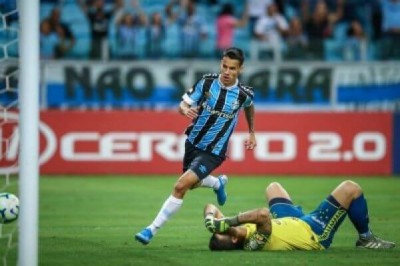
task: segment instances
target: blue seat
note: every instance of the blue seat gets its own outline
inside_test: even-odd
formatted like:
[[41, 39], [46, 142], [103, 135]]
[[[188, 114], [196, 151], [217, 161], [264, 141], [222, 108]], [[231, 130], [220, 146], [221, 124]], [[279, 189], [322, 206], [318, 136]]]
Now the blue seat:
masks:
[[82, 20], [84, 21], [75, 21], [69, 25], [72, 32], [74, 36], [76, 41], [74, 46], [68, 56], [70, 57], [77, 58], [87, 58], [89, 54], [91, 42], [91, 37], [89, 24], [87, 20]]
[[111, 57], [118, 57], [118, 50], [117, 39], [117, 35], [116, 24], [114, 23], [110, 23], [108, 31], [108, 39], [111, 55]]
[[40, 16], [40, 20], [42, 20], [48, 17], [53, 9], [55, 8], [55, 5], [52, 3], [41, 3], [40, 6], [40, 10], [39, 12]]
[[178, 57], [181, 53], [181, 48], [180, 37], [179, 26], [175, 23], [166, 26], [166, 34], [165, 40], [163, 44], [163, 50], [165, 51], [164, 53], [167, 57], [172, 58]]
[[83, 36], [84, 37], [90, 35], [90, 29], [89, 22], [85, 20], [81, 21], [76, 21], [69, 24], [70, 29], [75, 37], [78, 38]]
[[342, 61], [343, 59], [343, 44], [341, 41], [333, 40], [329, 40], [329, 39], [324, 41], [324, 52], [325, 60], [331, 62]]
[[349, 25], [349, 24], [345, 22], [341, 22], [339, 23], [334, 25], [333, 33], [333, 37], [335, 40], [342, 41], [346, 39], [347, 37], [347, 32]]
[[250, 46], [250, 41], [251, 37], [250, 36], [249, 29], [246, 27], [242, 28], [236, 28], [234, 32], [233, 45], [238, 47], [242, 49], [245, 53], [247, 55], [249, 54]]
[[379, 60], [379, 56], [378, 52], [379, 50], [376, 43], [372, 41], [370, 41], [368, 42], [367, 51], [367, 60], [370, 61]]
[[207, 38], [202, 40], [201, 39], [200, 52], [201, 56], [207, 58], [214, 57], [215, 53], [216, 42], [217, 36], [215, 27], [214, 23], [211, 23], [207, 24]]
[[[149, 14], [156, 13], [162, 13], [160, 14], [164, 13], [165, 8], [165, 4], [152, 4], [154, 5], [149, 5], [143, 8], [145, 12], [145, 13]], [[146, 2], [145, 0], [144, 2]]]
[[299, 12], [300, 14], [299, 10], [294, 7], [290, 5], [285, 5], [284, 14], [289, 21], [294, 17], [298, 17], [300, 16]]
[[70, 3], [68, 4], [64, 4], [61, 9], [61, 20], [64, 22], [68, 23], [72, 23], [76, 21], [80, 21], [88, 19], [86, 15], [78, 4], [74, 3]]
[[84, 37], [76, 38], [76, 42], [72, 50], [69, 52], [68, 57], [72, 58], [76, 58], [83, 59], [88, 58], [90, 50], [91, 42], [91, 38], [90, 36], [86, 36]]

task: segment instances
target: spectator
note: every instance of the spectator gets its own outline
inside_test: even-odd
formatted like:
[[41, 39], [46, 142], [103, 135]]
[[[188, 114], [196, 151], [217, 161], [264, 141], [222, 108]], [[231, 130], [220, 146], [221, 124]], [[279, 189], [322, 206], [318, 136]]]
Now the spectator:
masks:
[[133, 15], [128, 13], [121, 17], [120, 21], [117, 22], [117, 44], [118, 44], [117, 48], [118, 54], [117, 52], [117, 57], [128, 59], [134, 58], [135, 52], [134, 48], [135, 38], [135, 25], [136, 21]]
[[[329, 13], [336, 13], [341, 17], [343, 16], [344, 8], [344, 0], [323, 0]], [[309, 13], [314, 11], [321, 0], [303, 0], [301, 8], [307, 7]], [[350, 1], [346, 1], [348, 2], [361, 1], [359, 0], [352, 0]], [[370, 0], [365, 0], [368, 1]]]
[[312, 12], [312, 15], [309, 15], [309, 0], [304, 0], [302, 8], [303, 20], [305, 24], [305, 30], [309, 39], [310, 45], [310, 51], [313, 55], [315, 59], [323, 60], [324, 54], [324, 40], [332, 36], [334, 24], [338, 21], [341, 17], [342, 12], [340, 10], [336, 12], [329, 12], [327, 4], [324, 0], [320, 0], [316, 3], [315, 8]]
[[99, 59], [107, 57], [108, 49], [107, 36], [108, 38], [108, 31], [111, 19], [114, 12], [120, 8], [121, 1], [117, 2], [118, 4], [111, 10], [106, 9], [105, 6], [104, 0], [93, 0], [88, 7], [84, 1], [84, 0], [80, 1], [82, 8], [87, 15], [90, 23], [92, 41], [91, 46], [90, 59]]
[[139, 0], [129, 0], [131, 1], [125, 0], [115, 0], [115, 4], [116, 6], [114, 9], [113, 18], [113, 22], [111, 23], [116, 23], [120, 22], [123, 16], [129, 13], [133, 15], [135, 15], [141, 13], [142, 11]]
[[40, 25], [40, 55], [41, 59], [53, 59], [55, 58], [57, 46], [61, 43], [61, 39], [58, 35], [58, 33], [52, 30], [52, 26], [48, 20], [43, 20]]
[[280, 60], [283, 47], [283, 38], [288, 32], [289, 26], [287, 21], [285, 17], [279, 13], [276, 4], [272, 3], [266, 9], [266, 14], [257, 21], [255, 27], [255, 34], [258, 40], [262, 42], [259, 47], [259, 51], [265, 50], [272, 51], [275, 59]]
[[287, 47], [287, 51], [286, 58], [289, 59], [296, 59], [303, 60], [308, 58], [308, 48], [309, 42], [307, 37], [303, 30], [302, 21], [297, 17], [293, 17], [290, 22], [290, 26], [286, 40]]
[[353, 0], [349, 1], [344, 1], [343, 6], [343, 14], [342, 21], [344, 21], [350, 23], [355, 20], [359, 22], [364, 29], [370, 29], [371, 23], [370, 25], [372, 14], [373, 16], [373, 5], [374, 7], [373, 1], [376, 1], [374, 0]]
[[150, 24], [148, 30], [148, 38], [149, 56], [152, 58], [159, 58], [163, 55], [162, 46], [163, 43], [165, 38], [165, 26], [160, 13], [156, 12], [151, 15]]
[[64, 58], [68, 53], [68, 52], [72, 50], [75, 44], [75, 38], [68, 25], [64, 23], [62, 23], [60, 19], [61, 13], [60, 9], [58, 8], [54, 8], [51, 12], [50, 16], [46, 19], [49, 23], [51, 28], [51, 31], [55, 33], [60, 37], [61, 43], [57, 46], [55, 54], [56, 59], [57, 58]]
[[235, 27], [242, 27], [246, 25], [248, 21], [248, 16], [247, 7], [244, 12], [242, 18], [239, 20], [233, 16], [234, 13], [232, 4], [227, 3], [222, 6], [222, 9], [217, 18], [216, 26], [217, 38], [216, 48], [218, 57], [220, 57], [223, 51], [233, 46], [233, 42], [234, 30]]
[[400, 59], [400, 0], [381, 0], [382, 17], [382, 21], [383, 47], [381, 47], [383, 53], [382, 59], [387, 60]]
[[273, 3], [273, 0], [247, 0], [248, 11], [249, 19], [249, 29], [251, 36], [255, 37], [255, 25], [258, 20], [265, 15], [265, 11], [269, 5]]
[[345, 41], [344, 40], [343, 50], [344, 54], [343, 58], [346, 60], [351, 61], [357, 61], [361, 60], [366, 51], [365, 46], [366, 45], [365, 40], [365, 36], [363, 28], [360, 22], [356, 20], [355, 20], [353, 21], [352, 21], [347, 31], [347, 37]]
[[148, 48], [147, 46], [148, 44], [148, 19], [146, 14], [144, 13], [140, 13], [136, 16], [137, 22], [135, 26], [135, 54], [137, 58], [141, 58], [142, 59], [146, 57]]
[[[166, 13], [168, 17], [170, 23], [177, 21], [180, 28], [181, 48], [183, 58], [184, 57], [195, 57], [199, 55], [200, 45], [201, 40], [207, 38], [207, 32], [206, 25], [202, 18], [196, 12], [196, 8], [194, 0], [183, 0], [179, 1], [173, 0], [166, 6]], [[176, 4], [179, 4], [180, 1], [180, 7], [178, 12], [173, 12], [173, 9]]]

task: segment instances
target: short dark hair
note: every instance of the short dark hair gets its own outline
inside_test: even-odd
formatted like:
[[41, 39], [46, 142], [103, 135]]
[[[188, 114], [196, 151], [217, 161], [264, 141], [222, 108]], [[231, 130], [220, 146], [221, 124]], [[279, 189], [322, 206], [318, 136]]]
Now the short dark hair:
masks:
[[217, 234], [213, 234], [210, 239], [209, 244], [209, 248], [211, 251], [215, 251], [234, 250], [239, 250], [243, 249], [243, 243], [242, 243], [239, 241], [235, 243], [232, 242], [227, 239], [222, 240], [217, 238], [216, 235]]
[[244, 54], [242, 50], [240, 48], [232, 47], [227, 49], [223, 51], [223, 57], [227, 56], [228, 57], [232, 59], [238, 60], [241, 66], [243, 64], [245, 57], [244, 59]]

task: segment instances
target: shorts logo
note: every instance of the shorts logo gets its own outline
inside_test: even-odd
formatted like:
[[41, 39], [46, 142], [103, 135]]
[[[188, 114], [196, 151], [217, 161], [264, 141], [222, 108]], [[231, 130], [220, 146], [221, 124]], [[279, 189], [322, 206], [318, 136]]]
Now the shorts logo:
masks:
[[200, 172], [204, 173], [203, 174], [207, 172], [207, 167], [203, 165], [200, 165], [199, 168]]

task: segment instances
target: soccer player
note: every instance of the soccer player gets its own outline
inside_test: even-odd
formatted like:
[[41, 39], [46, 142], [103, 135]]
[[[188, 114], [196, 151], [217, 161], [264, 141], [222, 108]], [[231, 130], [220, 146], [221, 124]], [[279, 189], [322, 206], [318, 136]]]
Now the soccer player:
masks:
[[238, 77], [243, 68], [244, 56], [242, 49], [232, 47], [224, 51], [220, 65], [220, 74], [208, 74], [194, 84], [183, 96], [179, 108], [180, 113], [192, 120], [192, 124], [186, 129], [187, 138], [185, 144], [185, 152], [183, 160], [183, 173], [175, 183], [172, 193], [166, 200], [151, 224], [135, 235], [135, 239], [144, 244], [148, 244], [157, 231], [180, 209], [186, 192], [190, 189], [201, 187], [211, 187], [217, 195], [218, 204], [223, 206], [227, 198], [225, 188], [228, 178], [224, 175], [216, 177], [209, 174], [223, 163], [229, 140], [238, 120], [239, 111], [243, 106], [248, 126], [249, 134], [248, 138], [245, 142], [245, 148], [252, 150], [256, 145], [256, 140], [254, 132], [254, 118], [253, 89], [238, 82]]
[[374, 235], [370, 230], [367, 203], [361, 188], [357, 183], [350, 181], [345, 181], [338, 185], [333, 191], [315, 210], [305, 215], [300, 206], [294, 205], [287, 191], [277, 182], [271, 183], [266, 189], [266, 198], [269, 204], [269, 209], [263, 208], [248, 211], [233, 217], [224, 217], [220, 210], [212, 204], [207, 204], [204, 210], [205, 225], [208, 230], [213, 233], [209, 243], [210, 250], [230, 250], [241, 249], [254, 251], [255, 250], [322, 250], [330, 247], [335, 233], [347, 215], [360, 236], [354, 245], [358, 248], [377, 249], [389, 249], [395, 247], [395, 243], [383, 240]]

